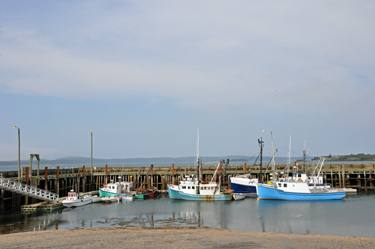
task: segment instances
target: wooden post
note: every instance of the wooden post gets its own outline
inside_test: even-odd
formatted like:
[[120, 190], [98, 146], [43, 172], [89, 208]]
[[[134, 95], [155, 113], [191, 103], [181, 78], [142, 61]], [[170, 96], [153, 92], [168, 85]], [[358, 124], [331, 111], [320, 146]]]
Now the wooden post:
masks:
[[108, 165], [105, 165], [105, 182], [106, 186], [107, 184], [108, 180], [107, 182], [108, 172]]
[[364, 170], [364, 181], [365, 187], [364, 185], [365, 191], [367, 191], [367, 187], [366, 178], [366, 173]]
[[83, 173], [82, 186], [82, 191], [85, 192], [86, 192], [86, 185], [85, 170], [85, 165], [83, 165], [82, 168]]
[[59, 166], [57, 166], [57, 170], [56, 177], [57, 178], [56, 181], [57, 181], [56, 184], [57, 184], [56, 187], [56, 192], [59, 196], [60, 195], [59, 192]]
[[153, 163], [151, 166], [151, 186], [153, 187], [154, 186], [153, 175]]
[[175, 177], [174, 168], [174, 164], [172, 164], [172, 184], [176, 183], [175, 182]]
[[247, 174], [247, 163], [244, 163], [244, 174]]
[[[26, 184], [29, 184], [29, 167], [26, 167]], [[28, 205], [28, 196], [25, 196], [25, 205]]]
[[342, 177], [342, 187], [345, 188], [345, 164], [343, 164]]
[[341, 188], [342, 187], [341, 182], [341, 173], [340, 169], [338, 169], [338, 173], [339, 183], [339, 188]]
[[331, 186], [334, 187], [333, 184], [333, 173], [331, 169]]

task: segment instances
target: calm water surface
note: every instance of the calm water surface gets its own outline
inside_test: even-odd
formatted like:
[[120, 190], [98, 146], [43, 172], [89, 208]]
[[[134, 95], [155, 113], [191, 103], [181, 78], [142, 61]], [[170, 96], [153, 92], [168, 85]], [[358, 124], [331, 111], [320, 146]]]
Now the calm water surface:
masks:
[[361, 193], [357, 194], [350, 194], [344, 200], [336, 201], [277, 201], [259, 200], [252, 198], [239, 201], [225, 202], [209, 202], [177, 201], [166, 198], [151, 199], [143, 201], [138, 201], [108, 204], [96, 203], [72, 209], [66, 208], [52, 213], [32, 214], [11, 213], [0, 216], [0, 233], [4, 234], [28, 231], [36, 231], [62, 229], [106, 227], [123, 227], [127, 226], [156, 227], [170, 226], [179, 227], [185, 226], [206, 227], [234, 230], [302, 234], [338, 235], [345, 236], [370, 237], [375, 238], [375, 217], [374, 213], [375, 199], [375, 193]]

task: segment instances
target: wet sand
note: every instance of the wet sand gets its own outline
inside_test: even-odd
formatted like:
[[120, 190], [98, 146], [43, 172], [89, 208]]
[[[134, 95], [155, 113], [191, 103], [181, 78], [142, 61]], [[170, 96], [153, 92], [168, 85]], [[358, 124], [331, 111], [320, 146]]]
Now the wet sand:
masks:
[[149, 228], [128, 227], [124, 228], [106, 228], [63, 230], [53, 230], [37, 232], [29, 232], [4, 235], [0, 235], [0, 247], [3, 248], [117, 248], [226, 248], [334, 248], [375, 248], [375, 239], [371, 238], [349, 237], [317, 235], [304, 235], [252, 232], [235, 231], [206, 228], [174, 228], [170, 227], [158, 228]]

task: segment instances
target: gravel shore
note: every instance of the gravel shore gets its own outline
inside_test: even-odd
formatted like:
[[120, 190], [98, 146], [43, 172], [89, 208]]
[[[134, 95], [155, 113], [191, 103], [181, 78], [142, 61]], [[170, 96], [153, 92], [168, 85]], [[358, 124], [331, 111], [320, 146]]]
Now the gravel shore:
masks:
[[124, 228], [106, 228], [84, 229], [31, 232], [2, 235], [0, 237], [0, 242], [1, 248], [112, 248], [220, 248], [375, 248], [375, 239], [371, 238], [349, 237], [317, 235], [304, 235], [252, 232], [236, 231], [207, 228], [149, 228], [128, 227]]

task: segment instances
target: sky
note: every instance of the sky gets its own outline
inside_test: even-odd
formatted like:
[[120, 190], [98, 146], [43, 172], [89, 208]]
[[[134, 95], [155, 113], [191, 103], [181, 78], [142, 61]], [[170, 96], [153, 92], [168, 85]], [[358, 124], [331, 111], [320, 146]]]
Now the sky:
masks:
[[230, 1], [224, 0], [190, 1], [132, 1], [108, 0], [52, 1], [0, 0], [0, 161], [18, 160], [18, 138], [16, 126], [20, 128], [21, 140], [21, 160], [27, 160], [31, 154], [39, 154], [42, 159], [54, 159], [73, 156], [91, 157], [91, 139], [89, 131], [93, 132], [94, 158], [179, 157], [196, 155], [197, 131], [199, 127], [199, 148], [201, 156], [254, 155], [259, 151], [257, 138], [265, 140], [264, 155], [271, 155], [271, 132], [280, 157], [287, 156], [291, 136], [292, 157], [302, 156], [305, 140], [309, 156], [375, 153], [375, 31], [375, 1], [291, 1]]

